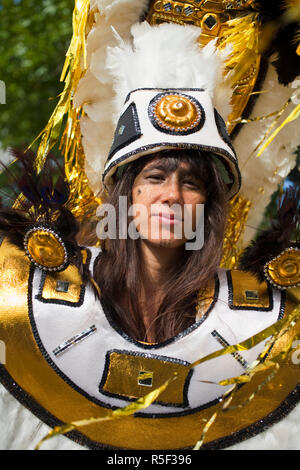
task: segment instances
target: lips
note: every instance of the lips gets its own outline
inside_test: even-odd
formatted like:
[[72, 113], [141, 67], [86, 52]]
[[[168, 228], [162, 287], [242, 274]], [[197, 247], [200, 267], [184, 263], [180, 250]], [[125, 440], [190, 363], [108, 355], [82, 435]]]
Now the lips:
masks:
[[175, 219], [175, 215], [171, 213], [159, 213], [159, 216], [167, 219], [173, 220]]
[[182, 221], [181, 217], [176, 216], [174, 213], [170, 213], [160, 212], [159, 213], [155, 213], [151, 215], [154, 216], [156, 216], [160, 218], [161, 220], [165, 220], [171, 222], [177, 222]]

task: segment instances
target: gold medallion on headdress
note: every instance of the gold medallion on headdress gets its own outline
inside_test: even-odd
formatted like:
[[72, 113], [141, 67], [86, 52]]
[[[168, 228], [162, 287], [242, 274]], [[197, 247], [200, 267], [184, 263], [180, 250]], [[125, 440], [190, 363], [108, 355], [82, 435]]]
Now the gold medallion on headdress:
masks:
[[149, 108], [149, 116], [152, 123], [156, 128], [164, 132], [178, 135], [179, 134], [183, 135], [195, 132], [203, 126], [205, 117], [203, 108], [198, 101], [194, 98], [185, 94], [172, 92], [158, 94], [150, 103]]
[[266, 264], [264, 270], [266, 278], [276, 287], [280, 289], [284, 289], [296, 287], [300, 286], [300, 249], [291, 247], [282, 252], [275, 258]]

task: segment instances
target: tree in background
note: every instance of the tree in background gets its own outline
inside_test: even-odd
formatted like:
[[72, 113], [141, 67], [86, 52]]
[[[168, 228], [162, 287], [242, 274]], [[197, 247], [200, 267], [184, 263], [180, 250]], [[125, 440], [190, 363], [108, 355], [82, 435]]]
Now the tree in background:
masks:
[[59, 81], [62, 68], [72, 33], [72, 13], [74, 5], [74, 0], [0, 0], [0, 80], [4, 81], [6, 86], [6, 104], [0, 104], [0, 142], [4, 148], [18, 146], [25, 147], [29, 145], [41, 131], [49, 119], [57, 100], [50, 100], [56, 98], [63, 88]]

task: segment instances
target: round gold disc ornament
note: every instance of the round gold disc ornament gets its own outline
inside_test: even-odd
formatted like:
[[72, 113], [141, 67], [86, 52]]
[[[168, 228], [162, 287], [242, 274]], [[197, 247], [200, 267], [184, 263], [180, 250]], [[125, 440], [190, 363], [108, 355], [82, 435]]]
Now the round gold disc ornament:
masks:
[[204, 110], [198, 101], [192, 97], [184, 94], [173, 92], [175, 93], [166, 93], [157, 95], [150, 103], [149, 108], [149, 116], [152, 123], [155, 127], [164, 132], [179, 135], [189, 134], [198, 130], [203, 126], [204, 120]]
[[280, 289], [284, 289], [296, 287], [300, 286], [300, 249], [291, 247], [282, 252], [275, 258], [266, 264], [264, 268], [265, 275], [268, 280], [276, 287]]
[[62, 270], [66, 267], [68, 259], [67, 251], [65, 245], [59, 235], [52, 230], [44, 227], [37, 227], [29, 230], [26, 234], [24, 240], [24, 245], [26, 253], [31, 261], [38, 267], [44, 270], [51, 271], [57, 271]]

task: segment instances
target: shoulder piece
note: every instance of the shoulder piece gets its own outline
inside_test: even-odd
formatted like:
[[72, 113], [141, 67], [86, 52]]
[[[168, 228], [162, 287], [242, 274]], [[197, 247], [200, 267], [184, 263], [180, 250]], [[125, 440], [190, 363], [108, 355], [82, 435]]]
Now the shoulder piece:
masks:
[[[0, 293], [1, 301], [0, 308], [5, 308], [6, 312], [8, 308], [14, 308], [21, 298], [21, 291], [25, 296], [23, 300], [27, 298], [27, 290], [31, 263], [25, 252], [15, 246], [5, 239], [0, 246]], [[63, 271], [52, 273], [46, 272], [42, 272], [41, 281], [38, 292], [36, 296], [41, 302], [48, 303], [48, 302], [75, 306], [83, 304], [84, 288], [81, 276], [77, 268], [73, 265], [70, 265]], [[84, 264], [90, 264], [91, 252], [83, 247], [82, 252]]]
[[236, 270], [227, 271], [227, 275], [229, 294], [229, 305], [231, 309], [255, 310], [268, 311], [272, 310], [273, 306], [272, 295], [272, 290], [270, 286], [267, 282], [259, 282], [253, 274], [244, 271]]

